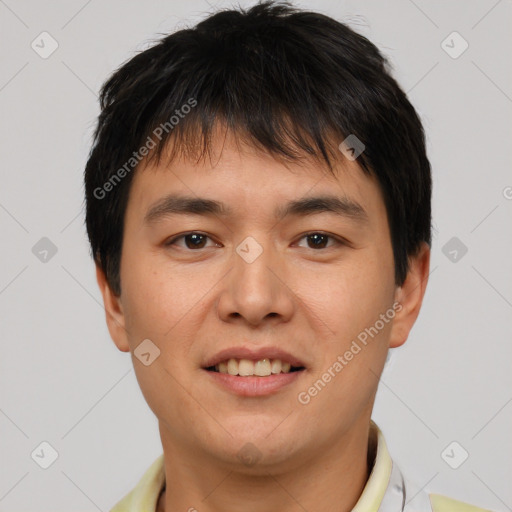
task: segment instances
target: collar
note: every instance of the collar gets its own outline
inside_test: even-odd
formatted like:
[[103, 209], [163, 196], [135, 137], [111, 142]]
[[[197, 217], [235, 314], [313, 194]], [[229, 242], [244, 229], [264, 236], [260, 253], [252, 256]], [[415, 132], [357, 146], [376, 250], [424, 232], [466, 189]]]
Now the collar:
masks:
[[[409, 489], [398, 467], [391, 459], [383, 434], [375, 422], [371, 419], [368, 446], [370, 460], [374, 461], [370, 475], [361, 495], [351, 512], [431, 512], [428, 496], [424, 493], [416, 493], [414, 503], [406, 503], [406, 497]], [[146, 471], [134, 489], [113, 507], [110, 512], [155, 512], [158, 498], [165, 484], [164, 454], [161, 454]]]

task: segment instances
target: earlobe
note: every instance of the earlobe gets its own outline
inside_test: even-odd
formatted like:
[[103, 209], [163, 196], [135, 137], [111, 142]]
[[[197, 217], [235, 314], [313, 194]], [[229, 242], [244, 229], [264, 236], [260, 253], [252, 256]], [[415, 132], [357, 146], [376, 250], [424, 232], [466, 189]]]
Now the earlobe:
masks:
[[406, 279], [402, 285], [396, 288], [395, 295], [395, 301], [399, 303], [402, 309], [396, 307], [396, 313], [390, 335], [389, 348], [395, 348], [404, 344], [419, 314], [428, 281], [430, 262], [430, 247], [424, 241], [416, 256], [410, 257], [409, 262], [409, 270]]
[[120, 298], [114, 294], [106, 278], [105, 274], [98, 264], [96, 264], [96, 276], [99, 287], [103, 297], [107, 326], [112, 339], [120, 351], [127, 352], [130, 350], [125, 325], [125, 319]]

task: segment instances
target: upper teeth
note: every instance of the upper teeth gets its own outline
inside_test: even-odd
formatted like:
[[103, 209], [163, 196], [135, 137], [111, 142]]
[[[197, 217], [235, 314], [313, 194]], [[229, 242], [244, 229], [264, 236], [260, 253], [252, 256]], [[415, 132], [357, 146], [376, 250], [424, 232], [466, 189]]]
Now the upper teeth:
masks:
[[265, 358], [257, 361], [253, 361], [248, 359], [237, 359], [231, 358], [231, 359], [221, 362], [215, 366], [215, 369], [221, 373], [226, 373], [231, 375], [250, 376], [268, 376], [272, 374], [286, 373], [290, 372], [291, 364], [287, 362], [283, 362], [278, 359], [272, 359], [272, 360]]

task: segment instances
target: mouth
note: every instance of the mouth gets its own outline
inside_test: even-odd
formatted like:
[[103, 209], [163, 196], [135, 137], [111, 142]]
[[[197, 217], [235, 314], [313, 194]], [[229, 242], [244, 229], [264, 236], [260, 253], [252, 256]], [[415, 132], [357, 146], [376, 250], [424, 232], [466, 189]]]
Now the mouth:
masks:
[[241, 397], [262, 397], [274, 395], [289, 390], [298, 383], [307, 371], [307, 364], [288, 352], [279, 347], [273, 346], [260, 347], [256, 350], [246, 345], [244, 346], [236, 346], [222, 350], [212, 357], [203, 362], [202, 368], [214, 386]]
[[279, 350], [265, 351], [265, 356], [261, 353], [255, 354], [243, 349], [237, 349], [235, 354], [229, 350], [229, 357], [223, 351], [202, 368], [211, 379], [211, 383], [230, 393], [243, 397], [261, 397], [274, 395], [287, 389], [300, 380], [302, 375], [306, 373], [306, 368], [299, 360], [294, 360], [292, 356]]
[[229, 358], [218, 362], [217, 364], [211, 365], [204, 368], [207, 371], [234, 376], [245, 377], [269, 377], [273, 375], [285, 374], [304, 371], [305, 367], [299, 364], [293, 364], [288, 361], [277, 358], [263, 358], [257, 359], [239, 358]]

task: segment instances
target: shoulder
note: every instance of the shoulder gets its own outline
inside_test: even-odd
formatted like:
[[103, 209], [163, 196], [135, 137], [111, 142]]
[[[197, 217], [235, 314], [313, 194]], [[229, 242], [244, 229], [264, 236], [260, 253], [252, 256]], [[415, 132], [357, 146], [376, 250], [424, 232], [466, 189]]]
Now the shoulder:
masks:
[[110, 512], [155, 512], [157, 508], [159, 497], [165, 485], [165, 478], [164, 455], [160, 454], [147, 469], [134, 488], [117, 503], [114, 507], [110, 509]]
[[488, 509], [485, 509], [460, 501], [454, 499], [443, 495], [437, 494], [430, 494], [429, 496], [432, 509], [432, 512], [493, 512]]

